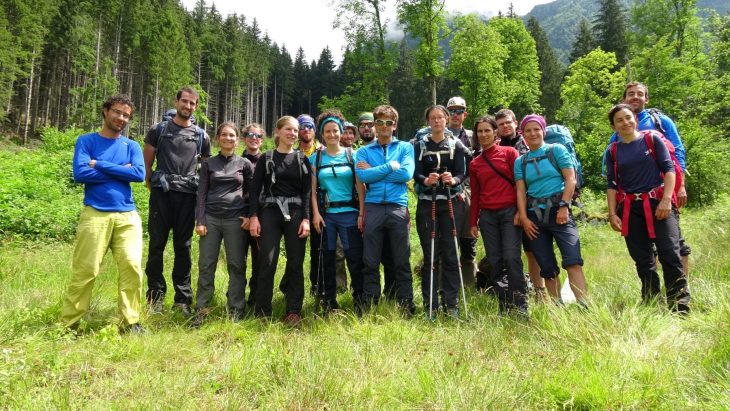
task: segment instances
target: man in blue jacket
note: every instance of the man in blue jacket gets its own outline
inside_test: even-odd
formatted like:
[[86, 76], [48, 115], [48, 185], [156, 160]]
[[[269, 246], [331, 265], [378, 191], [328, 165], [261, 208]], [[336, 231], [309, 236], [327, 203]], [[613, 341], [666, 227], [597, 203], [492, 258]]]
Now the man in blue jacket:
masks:
[[365, 198], [363, 269], [363, 302], [366, 307], [378, 303], [381, 293], [379, 266], [381, 262], [382, 244], [385, 237], [392, 246], [392, 256], [395, 273], [395, 295], [401, 308], [409, 315], [416, 313], [413, 301], [412, 274], [409, 260], [410, 256], [409, 231], [410, 220], [408, 206], [407, 182], [412, 178], [415, 166], [413, 146], [409, 143], [400, 141], [392, 136], [397, 127], [398, 113], [393, 107], [387, 105], [377, 106], [373, 113], [377, 140], [372, 144], [360, 148], [356, 155], [356, 174], [367, 187]]
[[[646, 108], [649, 98], [649, 91], [647, 86], [640, 82], [630, 82], [626, 84], [622, 102], [631, 106], [632, 110], [637, 115], [637, 127], [640, 131], [647, 130], [655, 130], [660, 132], [674, 145], [675, 151], [675, 155], [684, 172], [686, 169], [686, 151], [676, 126], [674, 122], [667, 116], [655, 109]], [[680, 252], [684, 272], [688, 275], [689, 256], [691, 253], [691, 248], [686, 243], [680, 229]], [[687, 179], [683, 179], [682, 185], [677, 193], [677, 207], [683, 207], [687, 202], [687, 193], [684, 184]], [[610, 140], [609, 145], [619, 139], [618, 135], [614, 132]], [[679, 219], [679, 214], [677, 213], [677, 219]]]
[[130, 182], [143, 182], [145, 175], [145, 166], [140, 145], [121, 134], [132, 117], [134, 106], [127, 95], [119, 95], [109, 98], [103, 105], [103, 126], [100, 132], [81, 135], [76, 141], [73, 162], [73, 173], [75, 181], [84, 184], [84, 207], [79, 218], [72, 264], [72, 275], [62, 306], [61, 323], [74, 329], [88, 309], [95, 280], [99, 273], [102, 260], [108, 249], [112, 249], [119, 273], [119, 307], [123, 323], [122, 330], [134, 333], [145, 333], [144, 328], [138, 323], [142, 294], [142, 269], [141, 265], [143, 248], [142, 225], [133, 200]]

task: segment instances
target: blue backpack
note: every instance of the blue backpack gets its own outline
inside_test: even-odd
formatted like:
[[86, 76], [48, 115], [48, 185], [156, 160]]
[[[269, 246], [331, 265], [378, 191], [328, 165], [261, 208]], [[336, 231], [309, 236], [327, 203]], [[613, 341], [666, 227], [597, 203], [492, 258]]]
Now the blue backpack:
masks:
[[[576, 175], [576, 193], [586, 183], [583, 174], [583, 168], [576, 151], [574, 140], [570, 131], [568, 128], [562, 125], [555, 124], [547, 127], [546, 130], [544, 140], [546, 144], [559, 144], [565, 147], [570, 154]], [[551, 161], [558, 171], [560, 171], [556, 161], [552, 156]]]

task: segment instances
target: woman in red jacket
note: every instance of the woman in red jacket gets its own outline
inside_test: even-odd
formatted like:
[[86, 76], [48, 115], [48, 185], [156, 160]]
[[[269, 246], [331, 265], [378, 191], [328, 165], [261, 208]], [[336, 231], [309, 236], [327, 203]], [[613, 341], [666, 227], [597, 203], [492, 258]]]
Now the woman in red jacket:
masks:
[[526, 281], [523, 274], [523, 266], [521, 258], [521, 244], [522, 230], [518, 223], [515, 182], [514, 177], [514, 164], [519, 155], [513, 147], [498, 145], [498, 141], [496, 120], [491, 116], [483, 116], [476, 121], [473, 132], [482, 148], [481, 152], [470, 164], [469, 173], [472, 192], [472, 204], [470, 216], [471, 233], [476, 239], [481, 231], [483, 237], [484, 245], [492, 269], [490, 274], [493, 282], [500, 280], [506, 271], [508, 281], [508, 288], [506, 293], [500, 289], [496, 290], [498, 294], [500, 315], [506, 314], [509, 309], [516, 309], [520, 315], [528, 316], [528, 304], [526, 294]]

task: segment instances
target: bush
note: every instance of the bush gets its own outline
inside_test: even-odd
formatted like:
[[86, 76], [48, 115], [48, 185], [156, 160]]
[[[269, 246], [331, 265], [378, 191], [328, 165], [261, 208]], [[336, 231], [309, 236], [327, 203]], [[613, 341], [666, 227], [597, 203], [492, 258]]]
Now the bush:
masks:
[[697, 206], [707, 206], [713, 204], [721, 194], [727, 192], [727, 188], [730, 183], [730, 164], [727, 160], [730, 156], [730, 141], [720, 133], [714, 133], [706, 127], [702, 127], [696, 120], [683, 121], [679, 126], [686, 151], [687, 169], [689, 173], [686, 177], [686, 184], [690, 205]]

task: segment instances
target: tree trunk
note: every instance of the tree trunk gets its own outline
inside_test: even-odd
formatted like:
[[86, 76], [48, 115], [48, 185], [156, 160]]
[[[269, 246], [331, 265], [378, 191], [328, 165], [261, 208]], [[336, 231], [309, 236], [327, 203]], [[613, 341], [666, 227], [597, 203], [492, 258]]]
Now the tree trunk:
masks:
[[28, 134], [30, 122], [30, 114], [31, 102], [33, 94], [33, 86], [35, 62], [37, 50], [34, 46], [31, 56], [31, 68], [29, 77], [28, 82], [26, 98], [25, 116], [23, 136], [23, 145], [27, 145], [28, 141]]

